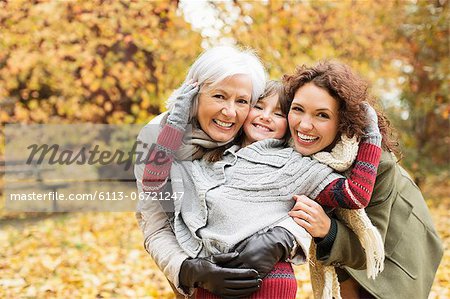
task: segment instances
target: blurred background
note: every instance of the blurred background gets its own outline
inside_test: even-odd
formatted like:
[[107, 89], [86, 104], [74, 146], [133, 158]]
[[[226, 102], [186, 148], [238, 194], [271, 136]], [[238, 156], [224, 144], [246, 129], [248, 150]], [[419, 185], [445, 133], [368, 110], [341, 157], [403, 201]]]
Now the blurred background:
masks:
[[[165, 109], [164, 103], [173, 90], [182, 82], [190, 65], [203, 50], [215, 45], [232, 44], [255, 49], [264, 62], [273, 80], [293, 71], [297, 65], [314, 63], [321, 59], [334, 58], [349, 64], [371, 83], [373, 95], [379, 98], [397, 133], [403, 155], [401, 163], [411, 174], [424, 193], [438, 229], [447, 249], [450, 241], [449, 223], [450, 191], [450, 136], [449, 65], [450, 53], [448, 0], [267, 1], [50, 1], [0, 0], [0, 187], [4, 184], [5, 124], [62, 124], [85, 123], [116, 124], [144, 124]], [[171, 298], [171, 292], [164, 278], [142, 246], [142, 237], [132, 213], [18, 213], [5, 210], [3, 191], [1, 191], [0, 228], [0, 298]], [[447, 250], [429, 298], [449, 298], [450, 258]], [[296, 268], [299, 285], [298, 298], [309, 298], [311, 294], [307, 266]]]

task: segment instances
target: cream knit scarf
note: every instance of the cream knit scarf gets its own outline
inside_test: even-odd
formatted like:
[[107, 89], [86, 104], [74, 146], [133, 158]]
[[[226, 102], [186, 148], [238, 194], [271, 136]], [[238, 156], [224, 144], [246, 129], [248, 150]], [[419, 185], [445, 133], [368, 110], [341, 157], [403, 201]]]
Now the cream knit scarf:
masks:
[[[337, 208], [335, 212], [338, 218], [342, 220], [357, 235], [362, 246], [365, 250], [367, 269], [367, 277], [374, 279], [384, 268], [384, 244], [379, 232], [369, 219], [364, 209], [350, 210], [352, 209]], [[325, 266], [316, 260], [316, 245], [311, 242], [310, 253], [310, 274], [314, 297], [318, 299], [330, 299], [332, 298], [341, 299], [339, 283], [333, 266]], [[356, 158], [358, 150], [358, 142], [356, 138], [349, 138], [341, 135], [341, 139], [336, 145], [331, 152], [320, 152], [313, 155], [313, 158], [329, 166], [337, 171], [342, 172], [348, 170]]]

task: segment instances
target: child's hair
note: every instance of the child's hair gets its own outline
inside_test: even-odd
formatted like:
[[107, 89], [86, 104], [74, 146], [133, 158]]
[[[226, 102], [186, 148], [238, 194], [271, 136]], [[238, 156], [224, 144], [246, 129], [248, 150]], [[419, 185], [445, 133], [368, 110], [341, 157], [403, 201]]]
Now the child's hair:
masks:
[[325, 90], [339, 103], [339, 130], [340, 134], [345, 134], [349, 137], [355, 136], [362, 137], [364, 133], [364, 129], [367, 123], [366, 114], [362, 104], [364, 102], [368, 102], [376, 109], [378, 117], [378, 124], [382, 137], [382, 148], [389, 151], [399, 154], [398, 143], [393, 135], [389, 120], [385, 116], [376, 106], [376, 100], [369, 95], [367, 82], [353, 72], [350, 67], [342, 63], [335, 61], [322, 61], [311, 67], [304, 65], [296, 68], [294, 74], [290, 75], [284, 75], [283, 79], [286, 95], [291, 104], [298, 89], [308, 83], [312, 83], [316, 86]]
[[278, 96], [278, 100], [283, 114], [287, 115], [289, 111], [290, 105], [290, 103], [285, 93], [284, 87], [282, 82], [277, 80], [268, 80], [263, 93], [259, 98], [258, 101], [271, 96], [273, 95], [277, 95]]

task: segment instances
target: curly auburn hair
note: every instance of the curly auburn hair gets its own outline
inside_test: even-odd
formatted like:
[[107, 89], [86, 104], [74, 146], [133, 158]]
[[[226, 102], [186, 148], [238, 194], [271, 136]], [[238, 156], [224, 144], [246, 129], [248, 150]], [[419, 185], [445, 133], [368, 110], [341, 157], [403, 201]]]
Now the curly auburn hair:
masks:
[[311, 67], [304, 65], [296, 68], [295, 72], [291, 75], [283, 75], [283, 82], [288, 100], [292, 103], [296, 91], [307, 83], [312, 83], [316, 86], [325, 90], [339, 103], [339, 119], [340, 121], [338, 130], [341, 134], [345, 134], [350, 137], [357, 136], [358, 139], [364, 135], [364, 129], [367, 123], [366, 116], [362, 103], [367, 102], [376, 110], [378, 117], [378, 124], [382, 137], [382, 149], [390, 151], [399, 154], [398, 143], [394, 137], [389, 121], [383, 113], [377, 108], [376, 101], [369, 93], [368, 83], [352, 71], [348, 65], [335, 61], [322, 61]]

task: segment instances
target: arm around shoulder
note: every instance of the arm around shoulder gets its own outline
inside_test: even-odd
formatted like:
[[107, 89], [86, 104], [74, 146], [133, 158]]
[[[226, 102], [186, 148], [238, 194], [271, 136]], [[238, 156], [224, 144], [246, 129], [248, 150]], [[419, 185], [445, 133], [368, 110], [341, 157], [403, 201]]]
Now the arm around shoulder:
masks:
[[[372, 223], [379, 231], [384, 242], [385, 240], [390, 218], [393, 198], [395, 198], [395, 182], [396, 160], [391, 154], [383, 151], [377, 173], [376, 180], [370, 203], [365, 210]], [[356, 269], [364, 269], [366, 266], [366, 261], [365, 252], [358, 239], [355, 233], [333, 214], [336, 225], [337, 231], [330, 251], [323, 251], [321, 255], [318, 254], [317, 258], [325, 264], [337, 266], [344, 265]]]
[[[140, 201], [137, 208], [136, 216], [139, 226], [143, 233], [144, 239], [144, 247], [151, 256], [155, 262], [172, 284], [176, 286], [178, 290], [182, 293], [183, 291], [180, 287], [178, 275], [183, 261], [188, 258], [187, 254], [182, 250], [177, 241], [171, 226], [168, 216], [158, 201]], [[146, 155], [148, 150], [144, 149], [144, 144], [150, 145], [156, 141], [159, 131], [159, 127], [158, 123], [151, 122], [142, 129], [138, 137], [138, 146], [137, 150]], [[134, 167], [138, 193], [142, 195], [143, 191], [142, 179], [145, 167], [145, 163], [136, 163]], [[145, 200], [145, 195], [141, 197]]]

